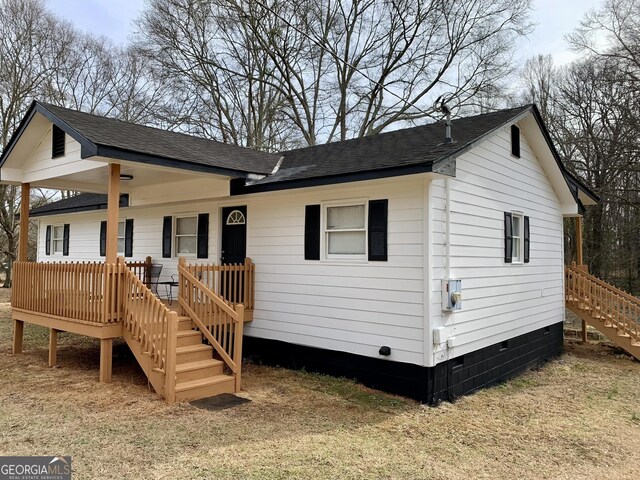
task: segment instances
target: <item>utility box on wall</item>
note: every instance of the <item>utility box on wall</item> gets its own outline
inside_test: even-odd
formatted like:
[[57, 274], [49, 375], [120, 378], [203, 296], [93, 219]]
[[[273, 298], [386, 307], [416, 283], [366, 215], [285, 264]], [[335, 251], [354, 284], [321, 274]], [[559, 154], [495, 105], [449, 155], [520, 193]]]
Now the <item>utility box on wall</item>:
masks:
[[451, 312], [461, 310], [462, 306], [462, 287], [461, 280], [451, 279], [442, 279], [442, 310], [444, 311]]

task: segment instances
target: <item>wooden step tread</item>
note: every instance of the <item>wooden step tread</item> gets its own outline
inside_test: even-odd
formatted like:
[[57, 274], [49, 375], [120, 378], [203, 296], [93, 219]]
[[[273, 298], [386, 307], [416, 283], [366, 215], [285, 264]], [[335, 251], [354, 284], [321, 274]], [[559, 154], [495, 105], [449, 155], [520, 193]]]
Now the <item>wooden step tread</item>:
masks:
[[199, 331], [193, 330], [184, 330], [182, 331], [178, 331], [177, 334], [178, 337], [199, 336], [201, 336], [201, 334]]
[[181, 373], [189, 371], [206, 368], [213, 367], [223, 364], [223, 362], [219, 360], [211, 358], [213, 359], [190, 362], [176, 365], [176, 373]]
[[190, 320], [192, 319], [188, 316], [179, 315], [178, 318], [179, 321], [185, 321]]
[[183, 382], [176, 384], [175, 391], [178, 392], [182, 392], [198, 388], [210, 386], [228, 382], [233, 384], [234, 380], [232, 376], [224, 374], [220, 374], [209, 378], [194, 380], [186, 382]]
[[197, 344], [199, 345], [194, 345], [179, 347], [177, 347], [176, 352], [178, 354], [208, 350], [212, 350], [213, 348], [212, 346], [203, 344]]

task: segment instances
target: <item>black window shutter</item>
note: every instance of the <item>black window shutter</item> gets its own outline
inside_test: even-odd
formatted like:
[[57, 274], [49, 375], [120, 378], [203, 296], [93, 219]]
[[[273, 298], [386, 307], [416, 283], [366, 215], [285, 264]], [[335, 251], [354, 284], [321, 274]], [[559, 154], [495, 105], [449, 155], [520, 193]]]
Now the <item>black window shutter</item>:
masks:
[[524, 263], [529, 263], [530, 259], [530, 234], [529, 217], [525, 215], [524, 220]]
[[162, 258], [170, 258], [172, 249], [171, 247], [172, 241], [172, 222], [173, 218], [170, 216], [165, 216], [163, 219], [162, 247]]
[[368, 233], [368, 259], [371, 261], [387, 261], [387, 234], [388, 212], [388, 199], [381, 200], [373, 200], [369, 202]]
[[65, 154], [65, 132], [57, 126], [53, 124], [52, 129], [52, 158], [56, 158]]
[[100, 256], [105, 256], [106, 254], [106, 237], [107, 223], [106, 221], [102, 221], [100, 225], [100, 231], [99, 248]]
[[511, 125], [511, 140], [512, 154], [516, 157], [520, 158], [521, 154], [520, 153], [520, 128], [515, 125]]
[[63, 256], [68, 256], [69, 254], [69, 240], [70, 228], [70, 224], [64, 224], [63, 229]]
[[124, 257], [133, 257], [133, 231], [134, 223], [133, 219], [126, 219], [125, 224], [125, 248]]
[[208, 258], [208, 250], [209, 228], [209, 213], [198, 214], [197, 233], [197, 258]]
[[504, 212], [504, 232], [505, 242], [504, 261], [507, 263], [512, 263], [512, 246], [513, 242], [512, 229], [512, 214], [508, 212]]
[[305, 208], [305, 223], [304, 246], [304, 258], [307, 260], [320, 260], [320, 217], [321, 205], [307, 205]]
[[51, 240], [52, 226], [47, 224], [46, 228], [45, 249], [45, 254], [50, 256], [51, 252]]

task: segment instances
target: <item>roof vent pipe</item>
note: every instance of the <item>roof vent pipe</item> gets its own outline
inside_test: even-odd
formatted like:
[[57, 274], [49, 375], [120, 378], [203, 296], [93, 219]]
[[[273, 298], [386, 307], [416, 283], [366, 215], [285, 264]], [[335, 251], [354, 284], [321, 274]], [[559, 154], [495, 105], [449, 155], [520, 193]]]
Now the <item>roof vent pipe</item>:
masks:
[[446, 104], [446, 100], [445, 95], [439, 96], [434, 105], [436, 109], [445, 115], [445, 137], [444, 144], [452, 144], [453, 142], [451, 130], [451, 111]]
[[451, 131], [451, 127], [450, 112], [448, 111], [445, 122], [445, 138], [444, 142], [445, 144], [449, 144], [453, 143], [453, 141]]

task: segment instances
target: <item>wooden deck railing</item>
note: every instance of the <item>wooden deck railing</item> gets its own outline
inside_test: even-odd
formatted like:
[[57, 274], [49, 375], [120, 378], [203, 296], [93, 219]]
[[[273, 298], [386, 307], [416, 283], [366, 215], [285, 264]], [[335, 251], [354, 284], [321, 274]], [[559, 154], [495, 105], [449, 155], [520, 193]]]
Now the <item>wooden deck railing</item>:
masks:
[[592, 316], [616, 328], [620, 335], [627, 336], [640, 342], [640, 299], [633, 296], [615, 287], [592, 275], [579, 266], [572, 265], [565, 267], [565, 279], [566, 301], [577, 305], [579, 310], [588, 312]]
[[104, 323], [113, 323], [120, 321], [120, 311], [118, 303], [118, 276], [122, 271], [122, 265], [98, 263], [48, 263], [16, 262], [14, 266], [13, 275], [12, 307], [38, 313], [87, 322]]
[[150, 282], [150, 278], [149, 274], [152, 263], [152, 257], [148, 256], [144, 261], [129, 261], [125, 262], [126, 266], [149, 288]]
[[208, 264], [184, 264], [184, 268], [210, 290], [234, 305], [241, 304], [248, 310], [254, 310], [255, 266], [250, 258], [246, 258], [244, 264], [228, 264], [224, 265]]
[[207, 272], [216, 270], [199, 270], [187, 266], [185, 260], [181, 258], [178, 267], [179, 280], [178, 295], [179, 303], [184, 313], [190, 317], [195, 325], [230, 369], [235, 377], [235, 388], [236, 392], [240, 391], [242, 358], [242, 343], [245, 306], [241, 303], [237, 303], [234, 308], [230, 301], [223, 298], [212, 290], [209, 286], [198, 279], [191, 271], [200, 272]]
[[175, 357], [177, 322], [177, 314], [168, 309], [131, 269], [124, 268], [121, 284], [121, 299], [123, 326], [130, 332], [132, 337], [140, 343], [142, 350], [150, 356], [153, 366], [164, 372], [170, 363], [175, 367], [175, 362], [168, 362], [168, 352]]

